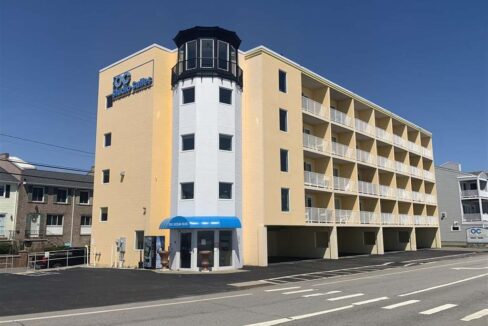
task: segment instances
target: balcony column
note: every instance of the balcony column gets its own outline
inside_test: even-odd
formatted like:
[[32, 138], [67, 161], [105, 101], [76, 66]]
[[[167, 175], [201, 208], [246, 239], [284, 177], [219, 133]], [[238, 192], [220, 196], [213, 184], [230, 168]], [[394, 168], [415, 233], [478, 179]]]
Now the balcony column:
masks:
[[330, 235], [329, 238], [329, 258], [332, 259], [337, 259], [339, 258], [338, 249], [338, 241], [337, 230], [337, 226], [333, 226], [331, 229]]
[[384, 248], [383, 231], [383, 227], [379, 227], [379, 228], [376, 234], [376, 247], [373, 251], [374, 254], [383, 255], [384, 253]]

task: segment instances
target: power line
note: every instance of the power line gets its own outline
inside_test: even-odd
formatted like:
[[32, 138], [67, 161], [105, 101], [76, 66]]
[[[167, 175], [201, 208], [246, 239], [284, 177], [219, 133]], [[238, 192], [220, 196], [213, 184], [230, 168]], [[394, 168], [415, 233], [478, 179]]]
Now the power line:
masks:
[[12, 163], [27, 164], [33, 165], [36, 166], [51, 168], [61, 170], [65, 170], [72, 171], [89, 173], [93, 171], [78, 168], [66, 167], [54, 165], [43, 163], [25, 162], [27, 161], [20, 160], [4, 159], [0, 158], [0, 161], [7, 161]]
[[94, 155], [95, 153], [82, 150], [74, 148], [57, 145], [38, 141], [30, 139], [15, 136], [2, 133], [0, 133], [0, 136], [16, 139], [28, 142], [30, 142], [43, 145], [62, 149], [67, 150], [78, 152], [86, 154]]
[[[60, 181], [75, 182], [80, 183], [93, 184], [93, 182], [88, 181], [76, 180], [72, 180], [68, 179], [51, 177], [39, 176], [24, 174], [20, 173], [6, 172], [0, 171], [0, 174], [4, 174], [15, 175], [27, 178], [29, 177], [34, 178], [44, 179]], [[84, 175], [78, 174], [79, 176], [83, 176]]]

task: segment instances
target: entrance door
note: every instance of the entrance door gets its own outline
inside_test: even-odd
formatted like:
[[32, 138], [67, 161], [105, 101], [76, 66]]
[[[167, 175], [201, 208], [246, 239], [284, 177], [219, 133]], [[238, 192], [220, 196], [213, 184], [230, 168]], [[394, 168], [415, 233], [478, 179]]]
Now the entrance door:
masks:
[[200, 253], [203, 251], [208, 251], [210, 252], [209, 261], [209, 267], [213, 267], [214, 265], [214, 232], [213, 230], [211, 231], [198, 231], [197, 236], [197, 242], [198, 240], [197, 246], [198, 250], [197, 265], [199, 267], [201, 267], [201, 257]]
[[4, 237], [6, 236], [5, 227], [5, 216], [7, 215], [3, 214], [0, 214], [0, 237]]
[[28, 217], [30, 224], [29, 233], [30, 231], [30, 237], [32, 238], [36, 238], [40, 236], [40, 229], [41, 215], [39, 214], [32, 214], [28, 216]]
[[192, 234], [190, 233], [183, 233], [181, 234], [180, 245], [180, 268], [191, 268], [191, 259], [192, 243], [191, 238], [192, 240]]

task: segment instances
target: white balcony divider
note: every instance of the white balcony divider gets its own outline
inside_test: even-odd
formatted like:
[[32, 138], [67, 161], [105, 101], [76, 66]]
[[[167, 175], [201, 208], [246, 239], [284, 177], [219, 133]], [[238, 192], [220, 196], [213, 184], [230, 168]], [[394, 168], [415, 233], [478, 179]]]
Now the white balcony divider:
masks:
[[395, 222], [394, 215], [391, 213], [381, 213], [381, 220], [382, 224], [388, 224], [386, 225], [396, 224]]
[[334, 222], [333, 211], [330, 209], [324, 208], [310, 207], [306, 207], [305, 212], [305, 219], [306, 223], [313, 223], [330, 224]]
[[321, 104], [315, 101], [308, 98], [302, 96], [302, 110], [306, 112], [319, 117], [323, 119], [327, 119], [326, 111], [324, 106]]
[[390, 133], [383, 129], [378, 127], [376, 127], [376, 137], [386, 141], [391, 142], [392, 140], [392, 136]]
[[63, 225], [49, 225], [47, 226], [46, 227], [46, 235], [63, 235]]
[[412, 166], [410, 166], [410, 174], [413, 175], [420, 177], [422, 177], [422, 172], [419, 168]]
[[425, 170], [423, 170], [423, 177], [426, 179], [431, 180], [435, 180], [434, 172], [433, 174], [432, 172]]
[[410, 201], [411, 199], [411, 195], [410, 191], [403, 189], [397, 188], [397, 196], [399, 200], [405, 200]]
[[401, 137], [395, 134], [393, 134], [393, 143], [398, 146], [405, 147], [406, 147], [406, 141]]
[[314, 150], [319, 152], [326, 153], [328, 149], [327, 143], [324, 139], [308, 134], [303, 133], [303, 146], [306, 148]]
[[363, 224], [378, 224], [379, 222], [377, 218], [377, 214], [373, 212], [369, 211], [360, 211], [360, 223]]
[[412, 192], [412, 197], [413, 201], [417, 201], [421, 202], [424, 201], [424, 194], [419, 192], [413, 191]]
[[91, 235], [92, 227], [89, 225], [82, 225], [80, 229], [80, 235]]
[[360, 149], [356, 149], [356, 159], [359, 161], [370, 164], [375, 164], [376, 162], [375, 156], [372, 154], [366, 151]]
[[347, 146], [337, 142], [332, 142], [332, 153], [339, 156], [352, 159], [355, 159], [354, 150], [354, 148], [351, 148]]
[[410, 171], [409, 167], [405, 164], [401, 162], [397, 161], [395, 161], [395, 170], [398, 172], [408, 174], [410, 173]]
[[367, 134], [372, 135], [374, 136], [375, 134], [374, 127], [361, 119], [355, 118], [355, 128], [360, 131]]
[[344, 191], [354, 191], [356, 190], [354, 186], [355, 186], [354, 182], [350, 179], [341, 177], [334, 176], [334, 189]]
[[402, 225], [409, 225], [413, 224], [412, 218], [413, 217], [407, 214], [399, 214], [399, 224]]
[[351, 118], [344, 113], [335, 109], [331, 108], [330, 109], [330, 114], [331, 120], [338, 123], [349, 127], [353, 127], [353, 123]]
[[355, 222], [356, 213], [351, 210], [336, 209], [335, 212], [335, 219], [336, 223], [343, 224], [354, 224], [358, 222], [356, 220]]
[[320, 188], [328, 188], [329, 186], [329, 179], [326, 175], [319, 173], [307, 171], [304, 171], [304, 181], [305, 185]]
[[426, 223], [426, 221], [425, 221], [423, 216], [419, 215], [414, 215], [414, 224], [417, 225], [425, 225]]
[[377, 162], [379, 166], [383, 168], [392, 169], [394, 168], [393, 161], [392, 161], [387, 158], [383, 156], [378, 156], [377, 158]]
[[379, 188], [379, 195], [383, 197], [396, 197], [396, 189], [393, 188], [388, 186], [382, 185], [380, 185]]
[[436, 203], [437, 200], [435, 195], [427, 194], [425, 194], [425, 201], [428, 203]]
[[362, 181], [358, 181], [358, 192], [360, 193], [374, 195], [378, 195], [378, 185], [368, 182]]

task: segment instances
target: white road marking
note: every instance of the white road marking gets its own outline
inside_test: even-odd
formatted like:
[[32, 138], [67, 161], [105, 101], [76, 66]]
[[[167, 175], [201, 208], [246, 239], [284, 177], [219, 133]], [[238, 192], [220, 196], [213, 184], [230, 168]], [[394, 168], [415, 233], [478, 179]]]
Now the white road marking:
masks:
[[244, 294], [232, 295], [226, 296], [198, 299], [165, 303], [155, 304], [140, 306], [119, 308], [100, 310], [88, 311], [76, 313], [65, 314], [26, 318], [6, 320], [0, 320], [0, 324], [5, 324], [10, 323], [40, 320], [44, 320], [70, 317], [90, 315], [118, 312], [144, 309], [164, 307], [165, 306], [172, 306], [176, 305], [194, 303], [226, 299], [235, 298], [253, 295], [252, 293], [246, 293]]
[[420, 302], [420, 300], [410, 300], [402, 302], [395, 304], [394, 304], [387, 306], [381, 308], [385, 309], [389, 309], [388, 310], [412, 304]]
[[308, 292], [315, 291], [315, 289], [302, 289], [304, 290], [300, 290], [287, 292], [281, 293], [284, 295], [295, 294], [299, 293], [303, 293]]
[[384, 266], [389, 265], [395, 263], [393, 262], [387, 262], [380, 265]]
[[417, 263], [407, 263], [409, 264], [405, 264], [404, 267], [408, 267], [416, 264]]
[[407, 296], [420, 293], [425, 292], [452, 285], [460, 283], [465, 282], [483, 277], [488, 276], [488, 273], [484, 274], [483, 274], [468, 278], [444, 284], [416, 291], [403, 294], [399, 295], [401, 297]]
[[301, 296], [305, 298], [311, 297], [322, 296], [332, 294], [339, 293], [343, 291], [328, 291], [330, 292], [322, 293], [317, 293], [305, 295]]
[[338, 297], [330, 298], [329, 297], [328, 301], [336, 301], [350, 298], [362, 296], [365, 294], [361, 293], [357, 293], [355, 294], [347, 295]]
[[296, 286], [292, 287], [282, 288], [275, 289], [265, 290], [265, 292], [271, 292], [282, 291], [296, 289], [301, 288], [301, 286]]
[[317, 316], [327, 314], [332, 312], [339, 311], [351, 308], [354, 306], [350, 305], [349, 306], [345, 306], [337, 308], [321, 311], [307, 314], [278, 319], [269, 321], [245, 325], [248, 326], [269, 326], [281, 324], [293, 321]]
[[450, 257], [463, 256], [472, 255], [469, 253], [464, 253], [462, 254], [457, 254], [449, 255], [434, 257], [425, 258], [421, 259], [417, 259], [405, 261], [401, 261], [401, 263], [407, 263], [421, 261], [437, 259]]
[[480, 318], [488, 315], [488, 309], [484, 309], [469, 315], [461, 319], [461, 321], [470, 321], [475, 319], [479, 319]]
[[445, 310], [458, 306], [455, 304], [446, 304], [424, 311], [423, 311], [418, 314], [429, 315]]
[[479, 270], [488, 269], [488, 267], [455, 267], [457, 268], [452, 268], [450, 269], [457, 270]]
[[378, 297], [380, 298], [376, 298], [368, 300], [358, 302], [351, 304], [355, 306], [362, 305], [370, 303], [372, 303], [389, 299], [388, 297]]

